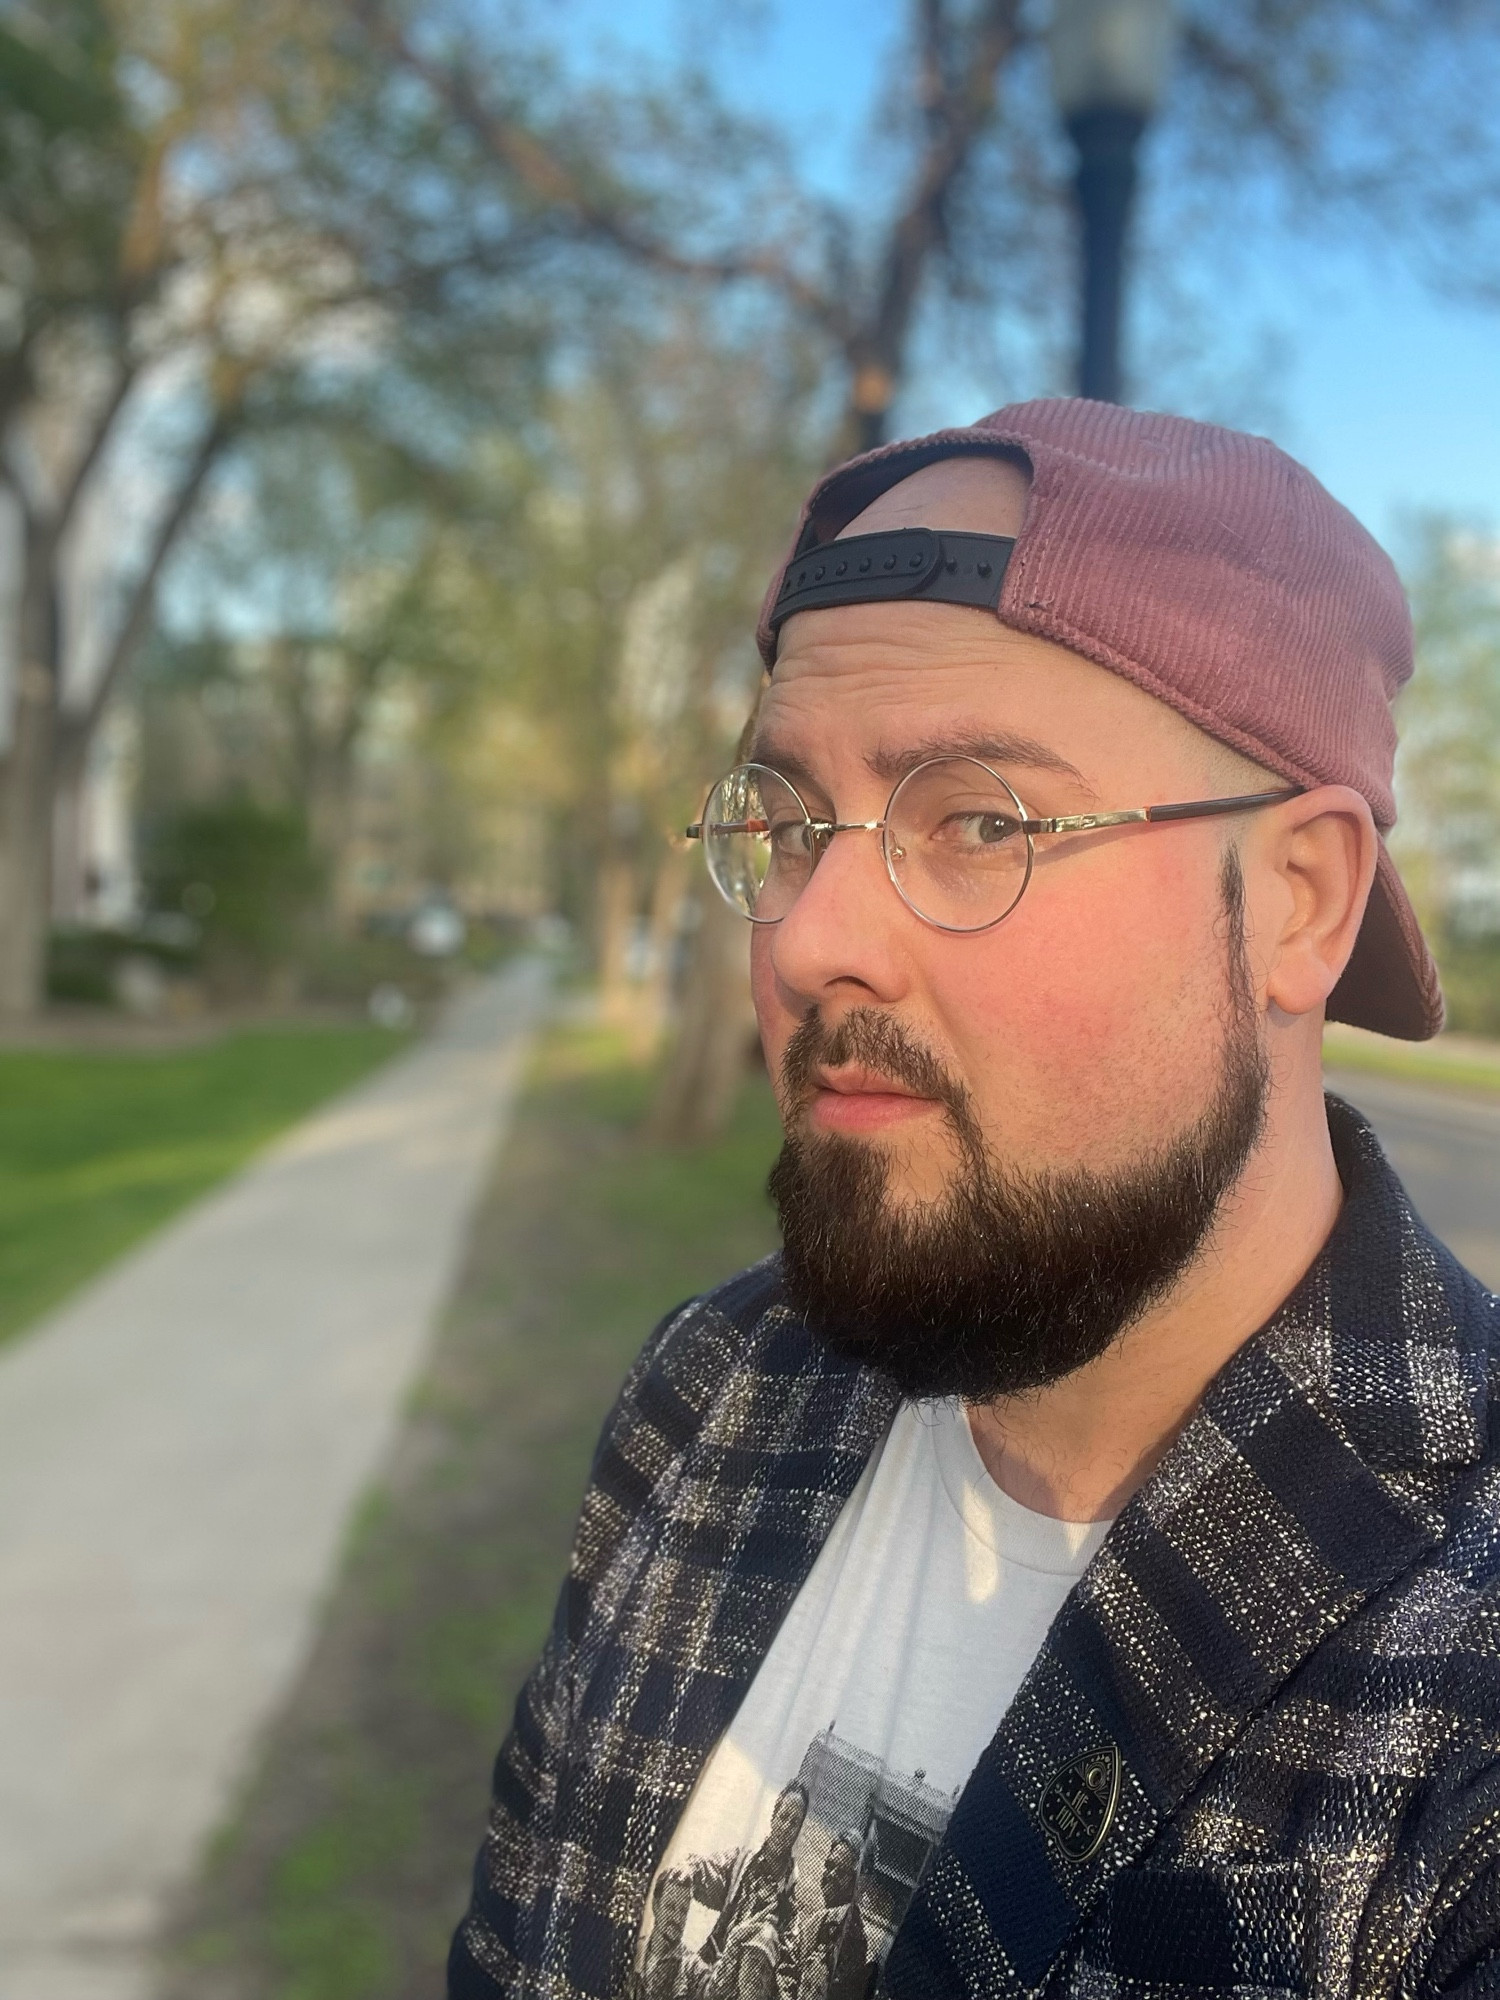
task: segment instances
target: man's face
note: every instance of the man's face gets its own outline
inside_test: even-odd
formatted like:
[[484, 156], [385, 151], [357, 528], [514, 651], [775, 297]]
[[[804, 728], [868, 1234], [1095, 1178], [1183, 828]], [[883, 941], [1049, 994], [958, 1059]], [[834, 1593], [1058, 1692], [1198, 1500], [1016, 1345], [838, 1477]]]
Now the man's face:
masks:
[[[1245, 1029], [1246, 994], [1235, 1021], [1231, 939], [1226, 936], [1224, 832], [1213, 821], [1038, 840], [1035, 873], [1017, 909], [992, 931], [953, 935], [926, 924], [901, 902], [885, 871], [878, 834], [838, 834], [788, 915], [752, 935], [752, 978], [757, 1015], [789, 1138], [807, 1162], [875, 1160], [882, 1171], [881, 1214], [922, 1225], [972, 1179], [976, 1143], [999, 1174], [1029, 1184], [1128, 1175], [1158, 1159], [1224, 1096], [1227, 1035]], [[788, 771], [814, 815], [852, 822], [882, 818], [895, 772], [924, 755], [970, 747], [1011, 783], [1032, 816], [1062, 815], [1218, 795], [1237, 789], [1210, 740], [1131, 684], [1059, 646], [1008, 630], [989, 613], [951, 606], [887, 603], [808, 612], [788, 621], [751, 755]], [[972, 461], [931, 467], [875, 502], [850, 533], [924, 520], [933, 526], [1016, 532], [1025, 488], [1009, 470], [976, 497], [981, 470]], [[934, 1064], [951, 1098], [870, 1058], [890, 1027]], [[855, 1060], [807, 1064], [806, 1045], [837, 1055], [841, 1025]], [[962, 1096], [972, 1139], [967, 1151], [951, 1093]], [[1241, 1096], [1264, 1086], [1242, 1073]]]
[[691, 1883], [687, 1878], [673, 1876], [664, 1883], [659, 1897], [654, 1935], [668, 1948], [675, 1947], [682, 1938], [691, 1903]]
[[805, 1815], [805, 1807], [800, 1793], [788, 1792], [780, 1797], [776, 1804], [766, 1844], [776, 1856], [783, 1857], [790, 1852], [800, 1831]]
[[829, 1849], [822, 1873], [822, 1888], [825, 1905], [832, 1906], [847, 1904], [853, 1900], [857, 1884], [857, 1860], [846, 1841], [836, 1840]]

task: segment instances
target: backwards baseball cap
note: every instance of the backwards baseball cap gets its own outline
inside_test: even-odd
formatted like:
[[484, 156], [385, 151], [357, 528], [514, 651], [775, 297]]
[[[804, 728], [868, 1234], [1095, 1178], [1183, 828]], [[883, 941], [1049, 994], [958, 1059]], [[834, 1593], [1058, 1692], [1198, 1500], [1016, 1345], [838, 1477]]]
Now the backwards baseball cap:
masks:
[[[1208, 424], [1079, 399], [1047, 399], [1005, 407], [974, 424], [884, 446], [832, 470], [810, 494], [790, 556], [768, 590], [758, 635], [765, 664], [774, 672], [778, 628], [795, 611], [844, 602], [904, 598], [987, 606], [1005, 625], [1061, 644], [1139, 686], [1233, 749], [1301, 788], [1341, 783], [1362, 793], [1383, 836], [1396, 819], [1392, 777], [1396, 738], [1389, 705], [1412, 671], [1412, 626], [1404, 594], [1390, 558], [1310, 473], [1267, 440]], [[1437, 1034], [1445, 1016], [1439, 977], [1382, 836], [1374, 885], [1355, 948], [1327, 1004], [1327, 1017], [1413, 1041]], [[820, 553], [880, 494], [925, 464], [972, 453], [1006, 456], [1031, 473], [1022, 530], [1010, 539], [919, 528], [842, 539], [826, 559]]]

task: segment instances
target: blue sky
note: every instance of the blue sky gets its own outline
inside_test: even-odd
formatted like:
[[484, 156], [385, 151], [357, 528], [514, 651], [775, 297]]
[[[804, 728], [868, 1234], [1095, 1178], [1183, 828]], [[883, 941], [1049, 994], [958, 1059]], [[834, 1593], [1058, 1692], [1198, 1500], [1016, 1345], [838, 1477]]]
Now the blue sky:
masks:
[[1500, 311], [1486, 312], [1437, 299], [1407, 276], [1351, 270], [1343, 296], [1305, 302], [1288, 295], [1280, 309], [1289, 340], [1289, 378], [1282, 393], [1287, 415], [1284, 442], [1382, 539], [1388, 539], [1403, 509], [1417, 505], [1477, 515], [1500, 527]]
[[[1278, 364], [1259, 424], [1302, 460], [1385, 542], [1399, 541], [1401, 513], [1410, 508], [1437, 508], [1486, 519], [1500, 528], [1500, 308], [1488, 311], [1436, 296], [1390, 256], [1376, 269], [1372, 255], [1268, 233], [1256, 244], [1251, 272], [1234, 304], [1232, 324], [1274, 341]], [[595, 62], [625, 53], [652, 64], [680, 41], [685, 22], [739, 109], [773, 117], [793, 135], [804, 172], [838, 193], [847, 193], [867, 162], [870, 112], [905, 11], [899, 0], [823, 0], [815, 13], [784, 0], [738, 0], [739, 21], [704, 45], [702, 30], [710, 11], [693, 0], [633, 0], [627, 12], [608, 0], [572, 0], [568, 10]], [[913, 415], [918, 425], [970, 419], [1016, 386], [986, 398], [984, 384], [957, 378], [929, 383]], [[1021, 383], [1019, 393], [1047, 392], [1051, 383]], [[1183, 273], [1188, 283], [1214, 280], [1206, 270]]]

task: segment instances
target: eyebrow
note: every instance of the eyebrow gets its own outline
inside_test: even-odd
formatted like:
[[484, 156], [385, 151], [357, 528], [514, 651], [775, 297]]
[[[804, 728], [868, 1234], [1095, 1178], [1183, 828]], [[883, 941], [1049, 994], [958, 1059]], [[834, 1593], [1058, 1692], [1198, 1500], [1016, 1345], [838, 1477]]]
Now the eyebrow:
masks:
[[[880, 747], [866, 754], [865, 763], [874, 776], [895, 783], [922, 762], [949, 756], [972, 757], [985, 764], [1042, 770], [1073, 780], [1091, 800], [1096, 791], [1075, 765], [1045, 744], [1027, 736], [980, 729], [960, 729], [931, 736], [897, 748]], [[770, 741], [758, 741], [750, 751], [751, 760], [775, 770], [792, 782], [817, 789], [821, 782], [803, 757]]]

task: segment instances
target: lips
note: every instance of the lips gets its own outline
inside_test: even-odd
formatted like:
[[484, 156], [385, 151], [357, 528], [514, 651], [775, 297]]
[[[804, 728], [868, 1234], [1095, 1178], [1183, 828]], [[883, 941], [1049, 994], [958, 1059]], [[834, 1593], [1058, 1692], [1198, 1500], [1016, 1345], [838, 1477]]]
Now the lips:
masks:
[[882, 1073], [861, 1066], [849, 1065], [815, 1071], [808, 1116], [812, 1127], [826, 1132], [867, 1135], [898, 1127], [935, 1110], [938, 1100], [917, 1092]]
[[831, 1091], [841, 1096], [870, 1095], [918, 1098], [921, 1094], [878, 1072], [853, 1065], [846, 1065], [833, 1070], [820, 1068], [815, 1072], [814, 1081], [817, 1089]]

